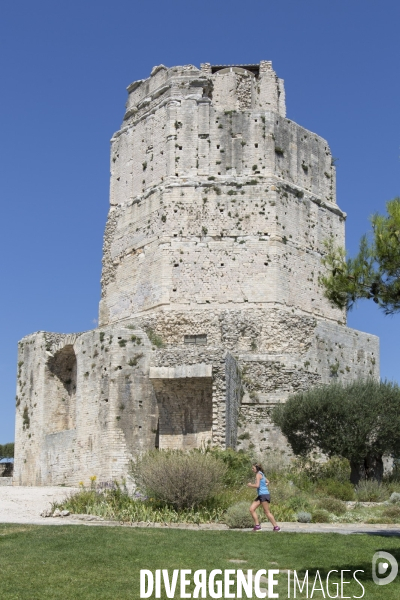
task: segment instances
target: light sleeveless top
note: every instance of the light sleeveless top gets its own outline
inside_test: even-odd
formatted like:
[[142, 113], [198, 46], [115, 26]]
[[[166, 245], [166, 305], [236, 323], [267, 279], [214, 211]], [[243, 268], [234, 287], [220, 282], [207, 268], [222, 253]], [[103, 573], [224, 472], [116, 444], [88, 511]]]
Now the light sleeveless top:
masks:
[[258, 495], [265, 495], [269, 494], [269, 492], [266, 481], [265, 475], [260, 471], [258, 472], [262, 475], [259, 486], [257, 489]]

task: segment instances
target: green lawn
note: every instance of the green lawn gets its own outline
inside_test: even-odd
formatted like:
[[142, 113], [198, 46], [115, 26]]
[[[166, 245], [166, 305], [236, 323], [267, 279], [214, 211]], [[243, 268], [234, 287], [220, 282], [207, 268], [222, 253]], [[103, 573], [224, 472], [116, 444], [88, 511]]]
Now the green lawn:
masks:
[[[137, 529], [125, 527], [47, 526], [0, 525], [0, 600], [58, 600], [139, 599], [139, 569], [208, 569], [264, 569], [275, 568], [302, 571], [308, 568], [310, 576], [318, 569], [323, 580], [330, 569], [362, 569], [366, 573], [358, 575], [366, 590], [364, 598], [392, 600], [400, 596], [400, 579], [384, 587], [375, 585], [371, 578], [371, 562], [373, 554], [380, 549], [389, 552], [400, 562], [400, 539], [363, 535], [268, 533], [255, 534], [246, 532]], [[282, 572], [277, 590], [280, 598], [287, 598], [287, 575]], [[361, 596], [361, 588], [356, 584], [345, 588], [346, 596]], [[248, 562], [238, 564], [232, 563], [229, 559], [240, 559]], [[322, 592], [316, 591], [313, 598], [323, 598]], [[297, 592], [297, 598], [307, 597]], [[179, 598], [179, 589], [174, 597]]]

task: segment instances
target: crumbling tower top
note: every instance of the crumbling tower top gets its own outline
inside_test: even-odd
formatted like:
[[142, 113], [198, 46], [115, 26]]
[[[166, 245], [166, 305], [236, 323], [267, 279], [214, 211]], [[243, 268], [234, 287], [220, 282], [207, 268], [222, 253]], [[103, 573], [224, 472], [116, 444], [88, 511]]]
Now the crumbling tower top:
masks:
[[149, 78], [136, 81], [129, 85], [127, 89], [129, 94], [124, 121], [146, 114], [150, 108], [157, 106], [169, 98], [178, 101], [187, 98], [188, 89], [193, 99], [201, 93], [200, 97], [213, 102], [214, 110], [263, 110], [275, 112], [284, 117], [286, 116], [285, 94], [283, 80], [278, 78], [272, 67], [272, 61], [262, 61], [258, 64], [230, 65], [213, 65], [204, 62], [199, 69], [192, 65], [178, 66], [170, 68], [160, 65], [154, 67]]
[[103, 325], [161, 311], [176, 312], [189, 318], [194, 310], [203, 310], [206, 315], [239, 307], [251, 311], [285, 305], [293, 309], [335, 320], [343, 319], [342, 313], [331, 307], [317, 284], [324, 239], [333, 235], [340, 244], [344, 234], [343, 215], [335, 200], [335, 171], [329, 147], [325, 140], [286, 118], [283, 81], [277, 77], [269, 60], [255, 64], [217, 65], [154, 67], [149, 77], [129, 85], [127, 108], [121, 129], [112, 136], [110, 210], [104, 241], [102, 288], [99, 324]]
[[272, 61], [260, 61], [260, 64], [220, 65], [213, 65], [204, 62], [201, 66], [201, 71], [211, 77], [214, 85], [215, 93], [214, 104], [226, 103], [233, 104], [235, 109], [257, 109], [270, 110], [279, 114], [285, 118], [286, 114], [284, 84], [283, 80], [278, 78], [272, 67]]

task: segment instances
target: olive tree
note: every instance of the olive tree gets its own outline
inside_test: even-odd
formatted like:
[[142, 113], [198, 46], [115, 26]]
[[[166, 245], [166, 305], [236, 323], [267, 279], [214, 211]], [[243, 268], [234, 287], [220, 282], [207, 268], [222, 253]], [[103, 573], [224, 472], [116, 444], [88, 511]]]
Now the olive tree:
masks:
[[369, 379], [355, 381], [347, 385], [337, 382], [324, 386], [315, 388], [290, 396], [286, 403], [276, 407], [272, 414], [273, 422], [280, 427], [295, 454], [304, 456], [315, 450], [319, 450], [329, 457], [337, 455], [349, 459], [351, 467], [350, 481], [356, 485], [361, 479], [374, 479], [381, 481], [383, 474], [383, 454], [400, 455], [400, 388], [396, 383], [382, 382]]

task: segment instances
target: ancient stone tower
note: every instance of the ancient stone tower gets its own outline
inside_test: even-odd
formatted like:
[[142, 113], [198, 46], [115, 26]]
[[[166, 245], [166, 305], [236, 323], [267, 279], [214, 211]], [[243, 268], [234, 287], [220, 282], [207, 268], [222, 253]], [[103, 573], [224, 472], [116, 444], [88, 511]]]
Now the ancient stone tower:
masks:
[[379, 375], [378, 338], [346, 328], [345, 314], [329, 305], [318, 283], [325, 240], [331, 236], [344, 244], [344, 214], [335, 202], [335, 171], [328, 142], [286, 118], [284, 88], [268, 61], [255, 65], [154, 68], [149, 78], [131, 84], [122, 128], [112, 137], [110, 210], [105, 233], [99, 328], [89, 332], [68, 335], [40, 332], [28, 336], [19, 343], [16, 437], [15, 483], [23, 484], [74, 484], [95, 474], [100, 482], [124, 476], [134, 455], [150, 448], [192, 448], [211, 444], [223, 447], [244, 448], [250, 446], [260, 453], [269, 448], [284, 448], [284, 440], [268, 419], [271, 406], [286, 399], [287, 394], [338, 378], [348, 381], [359, 375]]

